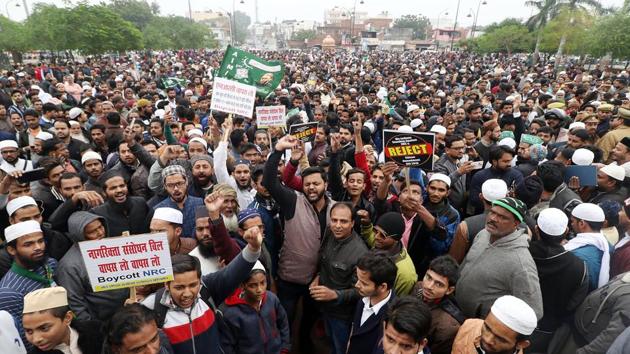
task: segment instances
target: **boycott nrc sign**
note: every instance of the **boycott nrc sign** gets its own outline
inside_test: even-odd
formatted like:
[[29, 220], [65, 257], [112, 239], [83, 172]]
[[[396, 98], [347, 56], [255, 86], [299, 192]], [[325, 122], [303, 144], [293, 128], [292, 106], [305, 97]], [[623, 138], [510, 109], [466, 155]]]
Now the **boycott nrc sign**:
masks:
[[84, 241], [79, 243], [83, 260], [85, 264], [92, 287], [95, 292], [109, 290], [132, 287], [169, 281], [173, 280], [172, 267], [166, 233], [158, 233], [119, 237], [90, 241]]

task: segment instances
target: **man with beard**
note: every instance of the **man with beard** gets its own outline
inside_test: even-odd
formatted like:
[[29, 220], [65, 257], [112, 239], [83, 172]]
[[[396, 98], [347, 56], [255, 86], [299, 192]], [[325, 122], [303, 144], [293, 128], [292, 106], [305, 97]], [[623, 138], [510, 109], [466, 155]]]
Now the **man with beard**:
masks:
[[69, 152], [69, 158], [75, 160], [81, 160], [81, 151], [87, 148], [86, 144], [76, 139], [72, 138], [70, 134], [70, 130], [71, 126], [69, 122], [65, 120], [56, 120], [53, 125], [54, 127], [56, 137], [61, 141], [65, 143], [67, 148]]
[[102, 158], [105, 162], [109, 154], [109, 147], [107, 143], [106, 134], [106, 128], [104, 125], [96, 124], [91, 126], [89, 131], [92, 143], [91, 144], [92, 150], [100, 154]]
[[501, 132], [499, 125], [496, 121], [492, 120], [483, 124], [481, 131], [481, 138], [473, 147], [482, 159], [484, 162], [484, 166], [490, 159], [490, 151], [492, 147], [496, 146], [496, 144], [499, 140]]
[[538, 317], [543, 317], [542, 299], [536, 266], [528, 249], [528, 243], [524, 228], [519, 227], [527, 210], [525, 204], [517, 199], [508, 197], [494, 201], [486, 219], [486, 227], [476, 236], [473, 244], [460, 267], [460, 278], [457, 285], [456, 299], [465, 316], [481, 318], [485, 317], [490, 310], [491, 304], [498, 298], [504, 295], [513, 295], [523, 299], [535, 310]]
[[93, 191], [86, 191], [81, 181], [81, 177], [75, 173], [66, 173], [61, 175], [60, 184], [60, 191], [65, 200], [53, 213], [48, 220], [54, 229], [65, 232], [67, 231], [67, 222], [71, 214], [80, 210], [88, 210], [97, 206], [101, 205], [104, 201], [101, 194]]
[[16, 141], [12, 140], [4, 140], [0, 142], [0, 151], [2, 158], [2, 162], [0, 165], [0, 175], [13, 172], [13, 171], [20, 170], [24, 172], [32, 170], [33, 166], [31, 161], [19, 158], [19, 154], [18, 145]]
[[[7, 203], [6, 210], [9, 217], [9, 223], [14, 224], [30, 220], [37, 221], [41, 226], [47, 246], [46, 249], [47, 254], [57, 260], [60, 260], [67, 251], [72, 245], [72, 241], [62, 233], [52, 228], [50, 224], [43, 224], [43, 219], [41, 210], [36, 200], [28, 195], [24, 195], [11, 200]], [[0, 251], [1, 264], [3, 269], [0, 272], [1, 276], [5, 274], [10, 263], [10, 258], [5, 248]]]
[[505, 295], [497, 299], [492, 306], [489, 314], [483, 319], [467, 319], [459, 330], [455, 339], [452, 351], [453, 354], [483, 353], [488, 354], [522, 354], [524, 349], [530, 346], [529, 337], [536, 328], [537, 320], [534, 310], [524, 301], [514, 296]]
[[518, 153], [516, 165], [516, 169], [522, 173], [524, 177], [531, 175], [536, 169], [538, 163], [546, 157], [546, 151], [542, 146], [543, 140], [535, 135], [523, 134], [519, 144], [517, 153]]
[[610, 119], [610, 130], [599, 140], [597, 145], [602, 151], [604, 155], [603, 157], [603, 161], [608, 161], [609, 154], [618, 142], [622, 140], [621, 139], [630, 135], [630, 109], [620, 107], [618, 110], [618, 114]]
[[23, 117], [24, 113], [26, 109], [25, 98], [21, 91], [16, 89], [11, 92], [12, 103], [13, 103], [10, 107], [9, 105], [7, 112], [9, 115], [15, 112], [16, 113]]
[[232, 121], [228, 117], [223, 125], [224, 131], [222, 139], [214, 152], [215, 172], [218, 183], [226, 183], [236, 190], [237, 194], [238, 203], [241, 208], [244, 208], [252, 202], [257, 191], [252, 188], [251, 171], [251, 164], [249, 160], [239, 159], [235, 161], [232, 176], [228, 172], [227, 166], [228, 148], [228, 142], [232, 128]]
[[611, 152], [610, 159], [615, 163], [620, 166], [630, 162], [630, 136], [625, 136], [621, 141], [616, 144], [614, 148]]
[[150, 233], [166, 233], [169, 247], [171, 255], [180, 254], [187, 254], [196, 247], [196, 240], [192, 238], [182, 238], [182, 231], [183, 215], [179, 210], [166, 207], [155, 208], [150, 224]]
[[131, 149], [128, 142], [121, 142], [118, 146], [118, 152], [119, 160], [110, 170], [115, 171], [120, 175], [126, 180], [129, 181], [131, 177], [141, 165], [140, 161], [138, 159], [134, 154]]
[[492, 147], [489, 154], [489, 160], [491, 167], [478, 172], [471, 178], [468, 208], [469, 215], [475, 215], [483, 212], [483, 205], [479, 197], [483, 183], [489, 179], [502, 179], [509, 187], [521, 183], [524, 178], [522, 173], [515, 169], [511, 169], [511, 163], [514, 156], [514, 151], [508, 147], [503, 145]]
[[183, 214], [183, 226], [182, 237], [189, 238], [193, 238], [195, 227], [195, 211], [198, 206], [204, 206], [203, 199], [188, 195], [188, 179], [186, 171], [181, 165], [170, 165], [163, 169], [161, 173], [163, 186], [168, 195], [168, 197], [156, 205], [154, 209], [166, 207], [178, 210]]
[[472, 162], [468, 161], [461, 163], [460, 162], [464, 155], [466, 145], [464, 139], [459, 134], [445, 138], [445, 152], [435, 164], [434, 171], [447, 175], [451, 181], [451, 186], [449, 196], [449, 201], [456, 210], [462, 210], [465, 205], [466, 182], [468, 174], [474, 170], [474, 166]]
[[197, 247], [188, 253], [200, 260], [201, 271], [203, 275], [218, 271], [222, 262], [227, 264], [238, 255], [241, 250], [236, 241], [230, 237], [223, 221], [221, 214], [224, 202], [224, 198], [220, 192], [214, 192], [206, 197], [204, 201], [205, 206], [196, 208], [195, 233], [195, 237], [197, 241]]
[[45, 178], [39, 181], [35, 182], [32, 188], [33, 197], [38, 200], [42, 201], [43, 215], [44, 219], [48, 219], [52, 214], [65, 200], [62, 196], [60, 190], [60, 182], [61, 176], [65, 171], [64, 167], [58, 159], [49, 157], [45, 157], [40, 160], [39, 165], [44, 171]]
[[104, 167], [101, 155], [96, 152], [92, 151], [86, 151], [81, 158], [83, 169], [88, 178], [84, 185], [85, 189], [89, 191], [94, 191], [100, 194], [103, 192], [98, 181], [100, 177], [104, 171]]
[[8, 253], [12, 256], [13, 260], [11, 268], [0, 281], [0, 288], [7, 288], [12, 290], [17, 293], [22, 295], [22, 298], [17, 299], [15, 303], [3, 303], [3, 308], [11, 313], [16, 313], [8, 309], [20, 309], [23, 304], [23, 297], [30, 292], [38, 289], [56, 286], [55, 280], [53, 279], [57, 266], [57, 261], [51, 258], [46, 255], [46, 243], [39, 222], [33, 220], [29, 220], [11, 225], [4, 230]]
[[226, 184], [218, 184], [214, 186], [213, 191], [219, 193], [224, 199], [223, 205], [221, 211], [222, 218], [226, 227], [229, 232], [238, 232], [238, 219], [237, 215], [240, 209], [238, 204], [236, 191], [230, 186]]
[[302, 171], [303, 186], [301, 194], [281, 184], [278, 178], [278, 165], [286, 149], [292, 148], [297, 144], [297, 140], [292, 135], [286, 135], [276, 143], [274, 151], [267, 160], [264, 171], [262, 184], [266, 188], [277, 203], [282, 206], [285, 225], [282, 252], [279, 259], [277, 284], [279, 298], [284, 307], [291, 323], [294, 319], [296, 305], [300, 298], [305, 298], [306, 304], [301, 328], [300, 339], [302, 353], [309, 349], [311, 326], [314, 322], [314, 307], [309, 294], [309, 285], [315, 277], [318, 263], [318, 254], [326, 226], [329, 222], [330, 209], [333, 203], [325, 194], [327, 187], [327, 176], [323, 169], [316, 167], [308, 168]]
[[128, 190], [126, 181], [114, 171], [111, 170], [104, 173], [100, 178], [106, 199], [104, 204], [89, 210], [93, 213], [104, 217], [110, 228], [108, 236], [112, 237], [119, 236], [126, 232], [130, 234], [140, 234], [149, 232], [149, 222], [152, 212], [143, 198], [130, 196], [128, 194]]
[[214, 174], [213, 167], [214, 163], [212, 158], [206, 154], [202, 155], [191, 156], [190, 160], [192, 168], [192, 182], [190, 185], [188, 192], [190, 196], [202, 198], [212, 191], [214, 186], [213, 175]]

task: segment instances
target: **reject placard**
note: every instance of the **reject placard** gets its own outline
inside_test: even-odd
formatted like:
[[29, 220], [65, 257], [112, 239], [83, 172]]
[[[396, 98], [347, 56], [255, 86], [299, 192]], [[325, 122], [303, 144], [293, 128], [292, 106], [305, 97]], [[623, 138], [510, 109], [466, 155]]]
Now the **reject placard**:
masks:
[[256, 107], [256, 122], [258, 128], [277, 127], [284, 127], [286, 123], [285, 119], [285, 115], [286, 107], [283, 105], [276, 106], [260, 106]]
[[433, 159], [435, 135], [432, 133], [402, 132], [395, 130], [383, 130], [384, 156], [386, 161], [393, 161], [402, 166], [421, 168], [428, 172], [433, 170]]
[[214, 80], [211, 102], [211, 110], [215, 110], [247, 117], [252, 119], [256, 94], [256, 87], [248, 85], [222, 78], [216, 77]]
[[306, 123], [298, 124], [293, 124], [290, 128], [289, 133], [298, 139], [305, 143], [311, 141], [315, 138], [316, 133], [318, 124], [317, 122], [310, 122]]
[[155, 233], [120, 237], [106, 238], [100, 240], [84, 241], [79, 243], [81, 254], [86, 267], [92, 288], [95, 292], [125, 288], [165, 282], [173, 280], [172, 266], [169, 247], [166, 233]]

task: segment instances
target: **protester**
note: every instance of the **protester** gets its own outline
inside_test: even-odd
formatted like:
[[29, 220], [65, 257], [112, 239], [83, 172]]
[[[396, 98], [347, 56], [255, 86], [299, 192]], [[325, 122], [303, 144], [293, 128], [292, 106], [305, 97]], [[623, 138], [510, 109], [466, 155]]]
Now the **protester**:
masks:
[[27, 339], [35, 348], [28, 353], [67, 353], [97, 353], [101, 351], [103, 339], [99, 323], [92, 321], [80, 321], [73, 318], [73, 314], [68, 305], [66, 290], [60, 286], [36, 290], [27, 294], [24, 299], [24, 304], [22, 321]]
[[[21, 320], [24, 295], [32, 290], [63, 284], [76, 321], [110, 321], [104, 353], [181, 350], [213, 351], [220, 350], [220, 343], [230, 343], [226, 351], [251, 352], [268, 343], [267, 352], [289, 350], [307, 354], [325, 352], [450, 352], [454, 329], [466, 319], [486, 318], [489, 331], [470, 330], [482, 345], [468, 345], [465, 352], [518, 352], [531, 340], [527, 351], [605, 352], [626, 320], [591, 316], [591, 307], [594, 295], [628, 270], [627, 202], [630, 185], [628, 70], [602, 61], [589, 65], [561, 56], [510, 54], [478, 56], [470, 48], [396, 51], [377, 49], [243, 51], [234, 46], [225, 50], [129, 51], [117, 56], [26, 57], [0, 71], [0, 191], [0, 224], [6, 238], [0, 245], [0, 311], [13, 317], [7, 328], [17, 330], [26, 349], [34, 349], [25, 336]], [[80, 254], [87, 242], [114, 243], [112, 239], [165, 231], [173, 261], [187, 257], [193, 284], [208, 276], [219, 277], [240, 262], [248, 247], [244, 235], [260, 230], [263, 273], [249, 269], [222, 288], [211, 305], [206, 291], [183, 291], [185, 300], [198, 295], [197, 307], [173, 305], [169, 314], [149, 300], [159, 321], [150, 319], [151, 310], [126, 303], [152, 298], [177, 299], [182, 273], [177, 268], [172, 282], [94, 292], [87, 272], [95, 267]], [[528, 332], [489, 320], [492, 304], [503, 295], [517, 296], [530, 306], [539, 319], [536, 332]], [[203, 316], [215, 318], [210, 332], [195, 328], [180, 339], [178, 326], [194, 323], [182, 309], [193, 309], [193, 320], [205, 303]], [[226, 95], [216, 76], [256, 86], [253, 108], [239, 90]], [[232, 337], [216, 307], [237, 311], [249, 328]], [[267, 125], [255, 112], [261, 106], [282, 108], [284, 124]], [[394, 310], [389, 323], [384, 318], [420, 279], [421, 297]], [[578, 345], [574, 348], [564, 342], [572, 326]], [[287, 327], [271, 319], [283, 309], [287, 316]], [[495, 328], [506, 340], [505, 346], [492, 343]], [[229, 303], [222, 301], [238, 287], [243, 288]], [[300, 123], [311, 123], [310, 130], [299, 132]], [[253, 329], [255, 316], [267, 325]], [[590, 337], [601, 331], [606, 340]], [[598, 328], [577, 328], [594, 322]], [[27, 231], [18, 226], [31, 220]]]
[[532, 308], [524, 301], [514, 296], [506, 295], [496, 299], [485, 319], [467, 319], [458, 332], [454, 342], [452, 353], [457, 354], [466, 354], [477, 351], [490, 354], [511, 353], [522, 354], [530, 345], [529, 335], [536, 329], [537, 317]]

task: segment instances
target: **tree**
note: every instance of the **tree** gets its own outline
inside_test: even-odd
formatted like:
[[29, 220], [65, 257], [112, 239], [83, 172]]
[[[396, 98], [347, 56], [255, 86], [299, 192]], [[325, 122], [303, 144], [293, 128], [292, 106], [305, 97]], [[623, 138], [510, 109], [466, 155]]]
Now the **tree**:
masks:
[[570, 54], [581, 55], [586, 53], [588, 49], [586, 40], [587, 34], [594, 21], [594, 17], [584, 10], [578, 10], [572, 11], [568, 8], [563, 8], [556, 17], [549, 22], [542, 32], [542, 38], [540, 47], [541, 51], [552, 53], [558, 51], [560, 45], [563, 45], [562, 52]]
[[135, 25], [138, 29], [143, 30], [146, 26], [157, 13], [154, 13], [154, 10], [150, 4], [145, 0], [112, 0], [109, 6], [112, 10], [120, 15], [124, 19]]
[[413, 29], [413, 39], [427, 39], [427, 34], [431, 28], [430, 22], [428, 18], [422, 15], [404, 15], [401, 17], [396, 19], [393, 24], [393, 27], [402, 28], [409, 28]]
[[62, 51], [72, 49], [68, 38], [69, 26], [67, 20], [69, 17], [70, 9], [64, 8], [59, 8], [53, 5], [49, 5], [42, 3], [36, 3], [32, 13], [25, 22], [27, 41], [33, 49], [57, 51]]
[[96, 54], [115, 51], [122, 51], [142, 48], [142, 34], [131, 22], [126, 21], [106, 5], [98, 5], [92, 6], [81, 3], [73, 8], [58, 8], [52, 5], [36, 4], [34, 11], [25, 23], [29, 45], [35, 49], [60, 51], [77, 50], [87, 54]]
[[26, 36], [26, 30], [23, 23], [13, 21], [3, 16], [0, 16], [0, 39], [0, 52], [8, 51], [12, 53], [13, 59], [17, 62], [21, 61], [21, 53], [29, 49], [28, 46], [28, 40]]
[[526, 52], [531, 50], [532, 42], [532, 36], [525, 25], [520, 25], [508, 24], [510, 25], [498, 27], [490, 32], [486, 32], [486, 33], [472, 42], [476, 42], [473, 46], [477, 46], [479, 52], [486, 53], [502, 52], [510, 55], [515, 52]]
[[543, 29], [549, 21], [557, 15], [557, 8], [556, 4], [557, 0], [532, 0], [526, 1], [526, 5], [535, 8], [539, 11], [527, 20], [526, 24], [531, 30], [536, 32], [536, 42], [533, 57], [533, 63], [535, 66], [539, 59], [540, 53], [540, 47], [542, 40]]
[[[562, 10], [565, 9], [569, 11], [569, 13], [574, 14], [580, 12], [599, 12], [602, 10], [602, 6], [599, 1], [595, 0], [558, 0], [556, 6], [559, 8], [558, 13]], [[556, 55], [556, 58], [560, 58], [564, 54], [564, 49], [569, 33], [565, 33], [561, 38]], [[571, 17], [569, 20], [568, 26], [574, 28], [575, 26], [575, 18]]]
[[316, 37], [316, 31], [314, 30], [301, 30], [294, 32], [291, 39], [294, 40], [303, 41], [306, 39], [312, 39]]
[[630, 59], [630, 46], [627, 45], [630, 43], [630, 31], [626, 30], [630, 27], [630, 13], [625, 13], [621, 12], [610, 16], [606, 16], [598, 19], [588, 33], [586, 41], [588, 46], [589, 53], [599, 57], [606, 55], [610, 55], [614, 58], [621, 59]]
[[[70, 15], [68, 19], [70, 26], [68, 35], [71, 41], [73, 49], [77, 49], [82, 52], [88, 54], [97, 54], [107, 52], [123, 51], [142, 48], [142, 34], [132, 23], [123, 19], [122, 17], [107, 6], [103, 5], [91, 6], [81, 3], [70, 11]], [[76, 26], [72, 24], [81, 24]]]
[[240, 11], [236, 11], [232, 19], [233, 23], [233, 33], [235, 40], [235, 42], [240, 44], [244, 43], [247, 37], [247, 30], [250, 24], [251, 24], [251, 20], [249, 16], [245, 13]]
[[183, 48], [187, 49], [202, 48], [211, 48], [216, 47], [217, 43], [209, 28], [202, 24], [192, 22], [187, 18], [179, 16], [170, 16], [166, 17], [155, 17], [148, 23], [143, 32], [144, 38], [144, 47], [158, 50], [161, 49], [176, 49]]

